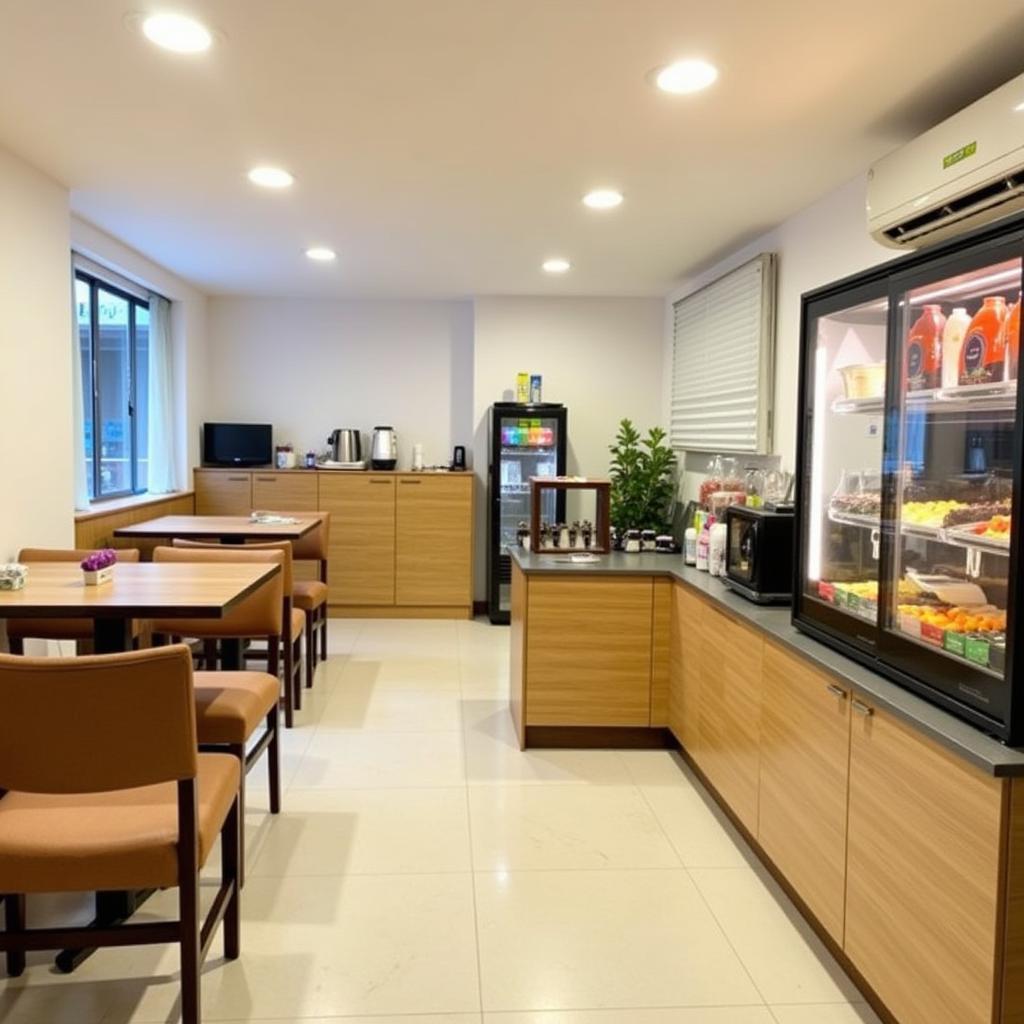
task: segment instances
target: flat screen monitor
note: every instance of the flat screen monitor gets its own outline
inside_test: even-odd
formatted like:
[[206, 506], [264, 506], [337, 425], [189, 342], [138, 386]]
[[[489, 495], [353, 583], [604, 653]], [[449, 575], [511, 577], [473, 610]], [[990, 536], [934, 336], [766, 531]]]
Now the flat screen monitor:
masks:
[[203, 431], [203, 461], [206, 466], [261, 466], [271, 464], [273, 460], [272, 441], [272, 426], [267, 424], [205, 423]]

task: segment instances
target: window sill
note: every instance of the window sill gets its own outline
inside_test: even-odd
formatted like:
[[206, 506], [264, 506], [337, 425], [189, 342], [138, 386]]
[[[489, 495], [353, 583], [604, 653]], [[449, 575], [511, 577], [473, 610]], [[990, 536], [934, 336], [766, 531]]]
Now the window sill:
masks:
[[170, 493], [155, 495], [149, 493], [102, 501], [92, 503], [88, 510], [76, 510], [74, 514], [74, 521], [77, 523], [94, 519], [110, 514], [128, 509], [133, 509], [162, 503], [194, 495], [194, 490], [183, 490]]

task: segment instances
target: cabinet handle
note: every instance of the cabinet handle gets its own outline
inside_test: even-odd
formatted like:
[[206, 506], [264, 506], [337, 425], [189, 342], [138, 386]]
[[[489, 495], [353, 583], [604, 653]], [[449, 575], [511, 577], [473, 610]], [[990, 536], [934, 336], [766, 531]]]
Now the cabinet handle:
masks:
[[844, 689], [836, 684], [831, 683], [826, 685], [828, 692], [840, 699], [846, 700], [848, 694]]
[[257, 482], [272, 483], [277, 482], [277, 477], [257, 477]]
[[390, 485], [391, 481], [384, 479], [370, 479], [369, 483], [375, 485]]
[[404, 485], [419, 485], [423, 482], [420, 480], [412, 480], [405, 479], [398, 481]]
[[238, 477], [228, 477], [229, 482], [248, 482], [249, 478], [244, 476]]
[[853, 711], [862, 716], [869, 717], [875, 713], [873, 708], [857, 699], [853, 699], [851, 705]]

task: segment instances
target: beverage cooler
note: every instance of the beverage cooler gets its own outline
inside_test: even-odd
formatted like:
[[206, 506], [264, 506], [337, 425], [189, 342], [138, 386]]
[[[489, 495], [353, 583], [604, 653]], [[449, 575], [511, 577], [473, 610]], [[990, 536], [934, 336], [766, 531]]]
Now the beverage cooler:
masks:
[[[518, 543], [517, 534], [520, 523], [529, 523], [531, 512], [529, 479], [533, 476], [557, 476], [566, 473], [566, 409], [562, 404], [548, 403], [539, 404], [497, 403], [492, 406], [489, 429], [488, 510], [488, 549], [487, 561], [489, 618], [496, 624], [508, 624], [510, 616], [511, 562], [508, 551]], [[562, 522], [565, 517], [565, 492], [547, 491], [542, 498], [541, 518], [549, 523]]]
[[1021, 398], [1017, 389], [1024, 220], [1017, 218], [817, 290], [803, 297], [797, 519], [798, 552], [794, 596], [794, 623], [800, 628], [997, 737], [1012, 743], [1024, 743], [1024, 693], [1015, 666], [1021, 627], [1022, 592], [1018, 514], [1022, 473]]

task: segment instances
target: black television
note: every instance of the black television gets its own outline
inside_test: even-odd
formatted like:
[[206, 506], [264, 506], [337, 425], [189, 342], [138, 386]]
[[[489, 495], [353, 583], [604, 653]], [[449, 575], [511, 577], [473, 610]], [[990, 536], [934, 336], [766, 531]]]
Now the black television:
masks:
[[203, 464], [209, 466], [262, 466], [271, 464], [273, 460], [272, 439], [272, 426], [268, 424], [205, 423], [203, 429]]

